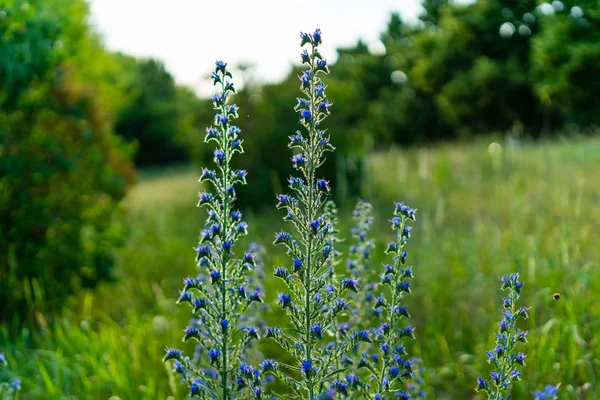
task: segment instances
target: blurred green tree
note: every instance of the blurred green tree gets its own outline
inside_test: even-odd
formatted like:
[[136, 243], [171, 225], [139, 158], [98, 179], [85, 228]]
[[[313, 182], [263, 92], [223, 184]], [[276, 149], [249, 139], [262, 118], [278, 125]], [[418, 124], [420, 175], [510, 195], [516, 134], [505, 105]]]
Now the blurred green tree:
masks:
[[[562, 11], [540, 16], [540, 29], [538, 34], [532, 38], [532, 67], [535, 80], [535, 90], [544, 113], [544, 129], [547, 134], [565, 124], [581, 127], [600, 124], [599, 112], [600, 108], [600, 78], [600, 6], [600, 2], [592, 0], [582, 0], [574, 2], [565, 2]], [[552, 117], [557, 115], [561, 118], [557, 121]]]
[[[39, 312], [56, 311], [72, 292], [84, 287], [92, 287], [101, 280], [110, 278], [115, 246], [122, 242], [125, 230], [119, 203], [133, 177], [133, 169], [129, 157], [130, 151], [112, 132], [111, 106], [122, 104], [118, 85], [111, 85], [109, 79], [119, 66], [101, 47], [98, 39], [87, 25], [88, 13], [84, 0], [54, 0], [26, 2], [18, 0], [5, 0], [0, 16], [0, 320], [25, 320]], [[107, 70], [103, 71], [101, 65], [106, 61]], [[113, 103], [103, 103], [108, 98], [114, 99]]]
[[165, 68], [162, 62], [152, 59], [138, 59], [121, 54], [119, 56], [129, 75], [127, 79], [131, 98], [127, 105], [121, 109], [117, 117], [116, 132], [125, 139], [136, 142], [138, 146], [136, 158], [136, 163], [140, 165], [153, 165], [184, 161], [190, 158], [185, 145], [188, 136], [197, 132], [193, 125], [189, 125], [193, 114], [190, 105], [199, 105], [189, 91], [184, 95], [184, 89], [176, 85], [174, 78]]

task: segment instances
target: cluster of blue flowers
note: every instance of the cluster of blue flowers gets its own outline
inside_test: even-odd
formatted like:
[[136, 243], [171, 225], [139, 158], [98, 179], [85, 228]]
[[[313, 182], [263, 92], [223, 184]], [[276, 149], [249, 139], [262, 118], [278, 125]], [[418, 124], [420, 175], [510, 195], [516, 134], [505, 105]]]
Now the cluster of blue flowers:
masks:
[[[520, 297], [523, 285], [518, 273], [514, 273], [507, 277], [501, 277], [501, 290], [506, 293], [502, 300], [503, 304], [502, 319], [499, 324], [494, 348], [486, 352], [489, 362], [493, 367], [489, 379], [485, 379], [480, 376], [477, 380], [476, 391], [484, 391], [488, 399], [503, 400], [509, 400], [512, 395], [504, 395], [510, 392], [512, 383], [521, 380], [521, 368], [525, 366], [526, 354], [516, 351], [518, 344], [527, 344], [527, 331], [520, 330], [517, 326], [517, 321], [528, 318], [529, 307], [517, 307], [517, 301]], [[558, 386], [548, 385], [543, 392], [534, 392], [534, 399], [555, 399], [558, 392]]]
[[[279, 294], [279, 305], [287, 312], [292, 329], [268, 328], [267, 336], [273, 339], [295, 359], [296, 365], [291, 368], [298, 373], [291, 375], [279, 372], [276, 376], [292, 390], [295, 398], [313, 399], [317, 396], [329, 396], [332, 390], [345, 391], [339, 379], [340, 359], [359, 342], [371, 341], [369, 331], [360, 331], [344, 336], [340, 335], [338, 327], [339, 318], [347, 313], [348, 305], [345, 294], [358, 291], [358, 280], [351, 275], [336, 281], [334, 271], [337, 241], [335, 223], [335, 205], [326, 202], [330, 191], [329, 182], [317, 176], [317, 170], [323, 164], [325, 153], [334, 150], [326, 133], [320, 125], [330, 112], [331, 104], [327, 98], [324, 84], [321, 77], [329, 72], [326, 60], [321, 56], [319, 49], [322, 39], [320, 29], [312, 33], [301, 33], [301, 46], [308, 46], [301, 54], [301, 59], [306, 68], [300, 78], [302, 96], [295, 107], [306, 134], [299, 131], [291, 137], [289, 146], [295, 153], [291, 159], [299, 175], [289, 177], [289, 184], [292, 194], [278, 195], [278, 207], [286, 211], [285, 219], [294, 227], [294, 235], [283, 231], [276, 235], [274, 244], [284, 246], [290, 258], [290, 267], [277, 267], [274, 274], [285, 283], [287, 291]], [[358, 386], [358, 378], [348, 374], [345, 380], [352, 386]], [[329, 341], [325, 336], [330, 333]]]
[[[15, 378], [8, 382], [0, 382], [0, 398], [6, 400], [11, 400], [15, 398], [17, 394], [21, 389], [21, 381]], [[4, 353], [0, 352], [0, 369], [7, 367], [8, 363]]]
[[[288, 264], [274, 267], [274, 276], [283, 282], [285, 289], [277, 294], [277, 304], [288, 316], [288, 323], [281, 326], [265, 326], [260, 322], [262, 297], [262, 247], [254, 244], [241, 256], [236, 256], [235, 247], [240, 236], [247, 234], [248, 224], [242, 220], [242, 212], [235, 209], [236, 184], [246, 184], [246, 172], [231, 167], [233, 154], [243, 152], [240, 129], [232, 123], [238, 115], [238, 108], [228, 100], [235, 91], [226, 63], [218, 61], [211, 79], [222, 89], [212, 97], [216, 113], [213, 127], [207, 129], [205, 143], [215, 143], [214, 157], [215, 169], [204, 168], [200, 180], [210, 184], [214, 190], [200, 193], [198, 206], [207, 208], [206, 224], [195, 252], [200, 275], [186, 278], [178, 302], [190, 304], [194, 316], [184, 333], [183, 341], [197, 341], [194, 356], [185, 356], [183, 350], [168, 348], [164, 361], [171, 360], [174, 370], [188, 387], [191, 398], [228, 400], [241, 399], [363, 399], [405, 399], [425, 397], [421, 360], [407, 356], [406, 340], [415, 339], [415, 330], [407, 321], [410, 317], [404, 297], [411, 292], [413, 267], [408, 264], [408, 245], [417, 211], [403, 203], [395, 203], [390, 225], [396, 236], [384, 250], [391, 258], [376, 279], [371, 279], [371, 258], [376, 244], [369, 236], [373, 223], [372, 206], [360, 200], [354, 211], [355, 225], [351, 232], [352, 242], [349, 247], [343, 277], [337, 277], [341, 257], [336, 205], [329, 199], [330, 183], [318, 175], [318, 169], [325, 161], [325, 155], [334, 149], [322, 124], [329, 114], [331, 106], [322, 77], [329, 73], [329, 66], [318, 50], [322, 40], [321, 30], [311, 33], [301, 33], [301, 60], [306, 69], [299, 75], [301, 96], [295, 107], [303, 130], [290, 136], [291, 161], [297, 172], [287, 180], [291, 191], [277, 196], [277, 208], [283, 209], [291, 230], [276, 233], [274, 243], [284, 247], [289, 257]], [[520, 378], [526, 355], [515, 350], [518, 343], [526, 343], [527, 332], [518, 330], [517, 320], [527, 318], [528, 308], [515, 306], [523, 286], [517, 273], [502, 279], [504, 310], [494, 349], [487, 353], [493, 369], [489, 379], [477, 378], [477, 389], [485, 392], [489, 399], [510, 399], [511, 384]], [[261, 337], [272, 341], [288, 354], [289, 363], [268, 360], [256, 361], [247, 350]], [[556, 398], [558, 387], [549, 386], [534, 394], [535, 400]], [[271, 392], [273, 379], [289, 389], [284, 396]]]
[[188, 386], [192, 397], [228, 399], [238, 398], [245, 392], [261, 391], [262, 381], [243, 360], [247, 349], [252, 341], [259, 338], [259, 329], [251, 324], [245, 313], [253, 304], [262, 302], [261, 292], [249, 273], [257, 266], [257, 255], [253, 252], [246, 252], [240, 257], [236, 256], [235, 245], [240, 237], [247, 234], [248, 225], [242, 218], [242, 212], [234, 208], [236, 196], [235, 185], [246, 183], [246, 171], [232, 168], [231, 162], [235, 153], [243, 153], [243, 141], [239, 136], [241, 131], [233, 122], [238, 116], [238, 106], [229, 102], [229, 98], [235, 91], [232, 76], [224, 62], [218, 61], [212, 75], [213, 83], [222, 89], [212, 99], [216, 113], [213, 126], [207, 129], [205, 143], [215, 143], [214, 157], [215, 169], [204, 168], [199, 181], [211, 184], [214, 191], [199, 193], [198, 206], [207, 208], [207, 219], [196, 249], [196, 262], [202, 273], [195, 277], [186, 278], [178, 302], [190, 304], [195, 317], [184, 331], [184, 341], [198, 341], [194, 357], [186, 357], [182, 350], [169, 348], [164, 360], [174, 360], [174, 369]]
[[516, 303], [520, 296], [523, 284], [519, 279], [519, 274], [514, 273], [507, 277], [501, 277], [502, 288], [507, 294], [503, 299], [504, 308], [496, 337], [496, 346], [486, 353], [489, 363], [493, 366], [493, 370], [490, 374], [490, 381], [478, 376], [476, 390], [485, 391], [489, 398], [501, 399], [503, 394], [509, 389], [513, 382], [520, 380], [521, 374], [520, 367], [525, 366], [526, 354], [514, 351], [518, 343], [527, 343], [527, 331], [520, 331], [517, 325], [518, 319], [528, 319], [528, 307], [517, 307]]

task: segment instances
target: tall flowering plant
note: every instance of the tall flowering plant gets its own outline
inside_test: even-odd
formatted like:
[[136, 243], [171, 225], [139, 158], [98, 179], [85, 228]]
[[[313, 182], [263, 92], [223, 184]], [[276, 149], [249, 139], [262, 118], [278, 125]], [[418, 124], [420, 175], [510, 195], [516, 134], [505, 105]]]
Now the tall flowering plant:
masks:
[[[306, 69], [300, 77], [302, 97], [298, 98], [296, 107], [304, 133], [298, 131], [291, 137], [290, 148], [296, 152], [291, 159], [299, 175], [288, 178], [292, 194], [279, 194], [277, 207], [286, 211], [285, 220], [290, 222], [294, 233], [282, 232], [277, 234], [274, 243], [285, 247], [290, 258], [290, 267], [279, 267], [275, 269], [275, 276], [283, 280], [288, 290], [278, 294], [279, 305], [287, 312], [291, 326], [290, 330], [270, 326], [266, 336], [272, 338], [295, 359], [296, 365], [285, 365], [292, 375], [278, 370], [275, 375], [293, 391], [292, 398], [313, 400], [317, 396], [325, 396], [335, 390], [342, 372], [337, 361], [358, 342], [370, 340], [368, 331], [356, 332], [342, 341], [336, 333], [338, 318], [346, 312], [348, 305], [344, 297], [344, 292], [357, 290], [358, 281], [354, 278], [344, 278], [338, 281], [333, 280], [334, 249], [335, 241], [332, 215], [327, 213], [324, 208], [330, 189], [328, 181], [317, 176], [318, 168], [324, 163], [326, 152], [334, 150], [326, 133], [320, 126], [329, 113], [331, 104], [326, 96], [326, 87], [321, 78], [329, 72], [326, 60], [320, 55], [319, 46], [322, 42], [321, 30], [317, 30], [312, 33], [301, 33], [301, 46], [308, 46], [301, 52], [301, 60]], [[344, 378], [354, 383], [356, 378], [351, 376]]]
[[[349, 247], [346, 262], [346, 266], [348, 271], [351, 275], [363, 277], [370, 277], [372, 274], [370, 268], [372, 253], [375, 247], [374, 240], [369, 237], [373, 222], [372, 209], [371, 204], [362, 200], [359, 200], [353, 211], [353, 215], [354, 225], [351, 230], [352, 243]], [[340, 326], [342, 332], [349, 330], [349, 326], [360, 327], [360, 329], [370, 329], [372, 325], [372, 321], [377, 312], [373, 307], [373, 303], [375, 298], [374, 293], [377, 286], [375, 282], [368, 281], [362, 283], [358, 291], [350, 294], [351, 298], [355, 305], [347, 322]], [[350, 363], [350, 359], [345, 361]]]
[[[240, 211], [235, 209], [236, 185], [245, 183], [246, 172], [231, 167], [233, 155], [243, 152], [240, 130], [233, 123], [239, 109], [228, 100], [235, 91], [226, 63], [218, 62], [211, 79], [221, 90], [212, 97], [216, 112], [214, 126], [208, 127], [205, 142], [215, 144], [214, 157], [215, 169], [204, 168], [200, 180], [211, 186], [213, 190], [200, 193], [199, 205], [207, 210], [207, 219], [196, 250], [196, 262], [201, 271], [198, 276], [186, 278], [178, 302], [190, 304], [194, 316], [184, 333], [183, 341], [197, 341], [196, 351], [192, 357], [185, 356], [182, 350], [169, 348], [164, 359], [172, 362], [192, 398], [225, 400], [276, 399], [336, 400], [341, 398], [382, 400], [424, 397], [421, 361], [407, 357], [406, 340], [415, 338], [413, 327], [405, 321], [410, 317], [404, 297], [411, 292], [412, 266], [408, 265], [407, 246], [417, 211], [403, 203], [396, 203], [390, 223], [396, 237], [385, 248], [390, 259], [377, 279], [371, 280], [371, 257], [375, 243], [369, 236], [373, 221], [370, 204], [360, 201], [354, 212], [355, 225], [347, 260], [346, 277], [338, 278], [335, 269], [340, 260], [337, 211], [334, 203], [329, 200], [330, 182], [318, 176], [318, 169], [325, 161], [326, 153], [334, 150], [322, 125], [331, 108], [322, 77], [329, 72], [328, 64], [318, 51], [323, 38], [319, 29], [312, 33], [301, 33], [301, 61], [306, 68], [300, 77], [301, 96], [296, 106], [303, 129], [291, 136], [292, 161], [297, 173], [289, 178], [290, 194], [279, 194], [277, 208], [283, 209], [291, 232], [277, 232], [274, 244], [284, 246], [289, 257], [288, 265], [275, 267], [273, 275], [283, 281], [286, 289], [278, 294], [278, 304], [286, 312], [289, 322], [286, 327], [257, 327], [259, 314], [247, 312], [253, 303], [261, 302], [262, 247], [254, 245], [242, 255], [236, 255], [235, 246], [248, 227]], [[488, 399], [509, 400], [512, 383], [519, 380], [526, 356], [517, 350], [518, 343], [526, 343], [527, 333], [518, 329], [517, 321], [528, 317], [528, 308], [516, 306], [523, 286], [517, 273], [501, 279], [504, 307], [494, 349], [486, 353], [493, 370], [488, 379], [478, 377], [476, 390], [485, 392]], [[273, 340], [292, 357], [292, 364], [264, 360], [255, 369], [247, 350], [263, 331], [265, 337]], [[264, 386], [275, 377], [292, 392], [272, 398]], [[550, 385], [532, 394], [535, 399], [556, 399], [559, 387]], [[18, 381], [10, 386], [0, 385], [0, 390], [18, 390]], [[361, 276], [366, 282], [359, 283], [355, 276]], [[0, 365], [5, 361], [0, 353]]]
[[[478, 376], [476, 391], [483, 391], [488, 399], [499, 400], [507, 400], [511, 399], [510, 391], [513, 383], [521, 379], [521, 369], [525, 365], [526, 355], [516, 350], [519, 345], [527, 343], [527, 331], [520, 330], [516, 324], [519, 320], [528, 318], [528, 312], [530, 308], [517, 306], [517, 302], [520, 297], [523, 285], [518, 273], [514, 273], [507, 277], [501, 277], [501, 288], [505, 295], [502, 299], [503, 303], [502, 319], [499, 324], [495, 342], [496, 346], [491, 350], [486, 352], [489, 362], [493, 367], [489, 380]], [[534, 399], [553, 399], [557, 397], [558, 387], [548, 385], [544, 391], [534, 393]]]
[[246, 325], [244, 314], [253, 302], [262, 302], [260, 291], [249, 287], [248, 273], [256, 265], [254, 253], [247, 252], [240, 257], [236, 255], [235, 246], [240, 237], [247, 234], [248, 224], [242, 220], [242, 213], [233, 206], [236, 198], [235, 185], [246, 183], [246, 171], [232, 168], [232, 158], [237, 153], [243, 153], [242, 140], [239, 136], [240, 130], [233, 122], [238, 116], [238, 107], [228, 101], [235, 91], [232, 76], [224, 62], [218, 61], [212, 75], [213, 83], [221, 88], [212, 98], [216, 113], [213, 126], [207, 129], [205, 143], [215, 143], [214, 158], [215, 169], [204, 168], [199, 181], [210, 185], [214, 190], [199, 193], [198, 206], [207, 209], [207, 219], [196, 249], [196, 263], [203, 273], [196, 277], [186, 277], [178, 302], [190, 304], [194, 315], [193, 321], [184, 331], [184, 342], [194, 341], [198, 343], [195, 358], [185, 357], [181, 350], [168, 348], [164, 361], [173, 360], [174, 369], [189, 388], [191, 397], [228, 400], [236, 398], [245, 391], [260, 391], [260, 383], [247, 365], [242, 360], [246, 349], [252, 340], [258, 339], [258, 328]]
[[384, 266], [384, 270], [380, 277], [379, 285], [375, 287], [378, 293], [374, 297], [371, 303], [372, 310], [378, 321], [378, 325], [374, 329], [374, 343], [369, 347], [370, 353], [363, 353], [358, 364], [359, 369], [364, 368], [367, 372], [370, 384], [361, 387], [362, 395], [376, 399], [401, 398], [411, 398], [410, 389], [407, 384], [413, 376], [415, 366], [413, 361], [408, 358], [404, 343], [405, 339], [414, 339], [414, 328], [401, 321], [410, 317], [406, 305], [403, 304], [404, 296], [410, 293], [410, 281], [413, 277], [412, 266], [407, 266], [408, 253], [405, 248], [411, 235], [411, 223], [416, 220], [416, 211], [403, 203], [395, 203], [394, 215], [390, 220], [392, 228], [396, 233], [396, 239], [388, 243], [386, 253], [392, 256], [391, 262]]

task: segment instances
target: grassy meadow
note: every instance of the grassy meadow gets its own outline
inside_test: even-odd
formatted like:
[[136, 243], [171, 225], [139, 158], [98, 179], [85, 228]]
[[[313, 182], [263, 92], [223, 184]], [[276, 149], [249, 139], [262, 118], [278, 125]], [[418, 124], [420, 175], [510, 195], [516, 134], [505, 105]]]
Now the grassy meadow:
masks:
[[[560, 399], [600, 399], [600, 242], [600, 138], [589, 138], [533, 144], [513, 142], [489, 145], [491, 140], [410, 150], [395, 149], [371, 156], [364, 199], [374, 202], [377, 253], [373, 267], [376, 275], [384, 259], [383, 248], [393, 234], [387, 222], [393, 210], [392, 200], [401, 200], [419, 210], [409, 248], [415, 272], [414, 291], [407, 299], [417, 337], [408, 352], [423, 359], [429, 399], [475, 399], [475, 378], [490, 371], [484, 352], [492, 347], [501, 307], [498, 276], [519, 271], [525, 284], [521, 305], [533, 306], [530, 319], [521, 325], [529, 331], [529, 344], [522, 348], [528, 356], [522, 382], [514, 386], [513, 399], [531, 398], [531, 392], [550, 383], [562, 383]], [[131, 230], [127, 244], [119, 253], [116, 282], [102, 285], [95, 293], [81, 293], [61, 319], [49, 322], [40, 317], [41, 332], [19, 331], [16, 335], [10, 326], [0, 330], [0, 340], [14, 373], [23, 380], [23, 399], [182, 399], [184, 389], [161, 361], [166, 345], [179, 345], [183, 329], [191, 314], [189, 308], [174, 304], [184, 276], [194, 275], [193, 247], [205, 216], [195, 206], [199, 172], [190, 166], [167, 169], [141, 172], [139, 181], [125, 201]], [[265, 258], [267, 299], [271, 301], [277, 296], [278, 284], [271, 277], [273, 267], [286, 262], [281, 250], [271, 246], [273, 235], [283, 223], [275, 210], [267, 215], [250, 215], [250, 240], [264, 244], [267, 250]], [[340, 211], [343, 232], [349, 231], [352, 201]], [[267, 357], [276, 357], [280, 351], [272, 342], [262, 341], [261, 350]], [[277, 306], [264, 315], [268, 323], [282, 316]], [[561, 292], [558, 302], [551, 294]]]

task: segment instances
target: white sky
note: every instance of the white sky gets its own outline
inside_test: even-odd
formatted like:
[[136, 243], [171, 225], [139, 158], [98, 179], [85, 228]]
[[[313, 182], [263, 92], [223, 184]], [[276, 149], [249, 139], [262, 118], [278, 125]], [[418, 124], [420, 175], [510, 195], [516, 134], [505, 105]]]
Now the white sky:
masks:
[[385, 28], [392, 10], [400, 13], [405, 21], [415, 21], [421, 10], [421, 0], [224, 0], [88, 0], [91, 4], [92, 22], [103, 35], [108, 48], [141, 57], [150, 56], [163, 60], [178, 82], [185, 84], [203, 93], [207, 88], [207, 77], [216, 59], [221, 59], [233, 65], [242, 62], [250, 62], [256, 66], [256, 74], [261, 80], [276, 81], [285, 76], [291, 66], [299, 57], [299, 31], [312, 31], [318, 27], [323, 31], [324, 44], [321, 53], [332, 61], [335, 54], [335, 48], [354, 44], [359, 37], [369, 44], [377, 45], [379, 35]]

